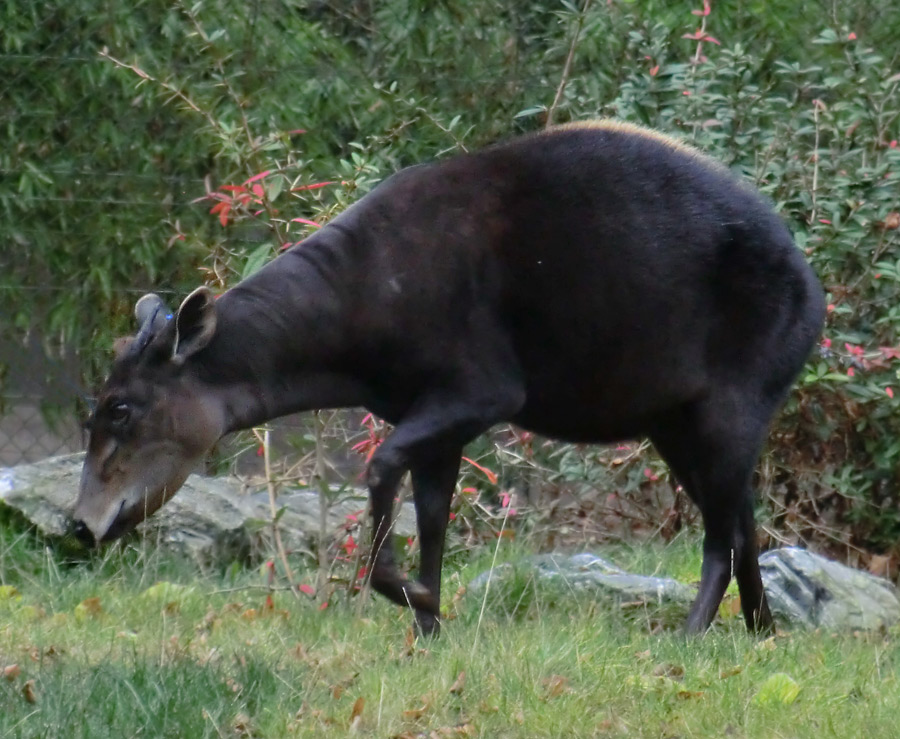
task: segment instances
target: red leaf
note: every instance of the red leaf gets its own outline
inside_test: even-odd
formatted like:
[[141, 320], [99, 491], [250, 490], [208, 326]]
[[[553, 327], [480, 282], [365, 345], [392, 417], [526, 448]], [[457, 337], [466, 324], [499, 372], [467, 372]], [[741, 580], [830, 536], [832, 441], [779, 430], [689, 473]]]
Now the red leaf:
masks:
[[708, 0], [703, 0], [703, 6], [704, 6], [702, 10], [692, 10], [691, 13], [697, 16], [705, 17], [710, 15], [711, 9], [710, 4]]
[[321, 228], [321, 225], [315, 222], [308, 219], [298, 217], [298, 218], [291, 219], [291, 222], [297, 222], [312, 226], [317, 228]]
[[246, 188], [242, 186], [238, 185], [225, 185], [221, 187], [222, 190], [227, 191], [238, 193], [245, 192]]
[[253, 176], [245, 181], [243, 184], [248, 185], [266, 177], [271, 173], [271, 170], [267, 170]]
[[296, 129], [286, 132], [291, 135], [296, 135], [305, 134], [307, 131], [304, 129]]
[[494, 472], [483, 466], [466, 457], [462, 457], [463, 461], [465, 461], [483, 473], [489, 480], [492, 484], [496, 484], [498, 481], [498, 477]]
[[660, 66], [660, 65], [656, 64], [658, 65], [653, 66], [649, 71], [650, 76], [652, 77], [656, 76], [659, 70]]
[[327, 601], [322, 603], [321, 604], [318, 610], [322, 611], [326, 609], [328, 606], [329, 605]]
[[717, 45], [721, 45], [720, 41], [706, 33], [701, 29], [698, 28], [693, 34], [685, 34], [681, 37], [690, 40], [694, 40], [700, 42], [710, 42]]
[[253, 193], [259, 198], [262, 199], [265, 193], [263, 188], [260, 184], [255, 184], [252, 188]]
[[307, 584], [302, 584], [297, 587], [301, 592], [311, 597], [315, 596], [315, 589], [311, 586]]
[[886, 386], [885, 391], [888, 396], [888, 397], [892, 398], [894, 397], [894, 393], [891, 387], [887, 387]]
[[857, 36], [855, 32], [850, 32], [848, 36], [848, 41], [853, 41], [857, 39]]
[[291, 189], [291, 192], [296, 192], [308, 190], [313, 190], [322, 188], [331, 185], [339, 183], [333, 181], [327, 181], [325, 182], [315, 183], [301, 186]]

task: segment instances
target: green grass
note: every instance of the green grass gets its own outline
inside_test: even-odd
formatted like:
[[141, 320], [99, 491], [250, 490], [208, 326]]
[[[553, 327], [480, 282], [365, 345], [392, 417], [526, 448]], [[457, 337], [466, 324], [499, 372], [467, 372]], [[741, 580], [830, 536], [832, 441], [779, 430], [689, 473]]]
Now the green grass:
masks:
[[[686, 640], [675, 628], [685, 613], [662, 613], [582, 600], [547, 599], [539, 586], [492, 594], [482, 619], [480, 601], [459, 600], [439, 640], [411, 644], [408, 612], [375, 598], [360, 605], [339, 591], [324, 611], [314, 601], [274, 592], [274, 611], [265, 611], [264, 579], [256, 569], [203, 574], [186, 563], [162, 558], [148, 549], [112, 550], [85, 562], [62, 565], [36, 543], [0, 531], [0, 581], [7, 584], [0, 597], [0, 667], [17, 664], [19, 673], [0, 681], [0, 737], [23, 737], [422, 736], [541, 737], [895, 737], [900, 704], [900, 633], [848, 635], [794, 632], [763, 641], [747, 636], [738, 617], [726, 617], [703, 639]], [[697, 575], [698, 550], [694, 544], [619, 548], [611, 553], [617, 563], [651, 573]], [[481, 570], [493, 553], [484, 551], [446, 580], [447, 603], [458, 585]], [[500, 550], [504, 562], [521, 554]]]

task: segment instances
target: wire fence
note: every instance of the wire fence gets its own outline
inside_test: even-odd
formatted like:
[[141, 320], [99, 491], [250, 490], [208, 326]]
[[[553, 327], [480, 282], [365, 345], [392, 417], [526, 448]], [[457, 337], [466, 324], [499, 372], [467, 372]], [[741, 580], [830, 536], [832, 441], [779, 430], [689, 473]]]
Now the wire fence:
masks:
[[42, 408], [45, 400], [39, 395], [7, 398], [4, 412], [0, 420], [0, 467], [39, 461], [47, 457], [79, 451], [83, 448], [82, 434], [69, 417], [56, 423], [49, 420]]
[[85, 407], [85, 395], [81, 389], [76, 359], [70, 355], [50, 356], [36, 333], [24, 334], [11, 331], [0, 323], [5, 330], [0, 347], [0, 467], [38, 461], [46, 457], [78, 451], [83, 448], [84, 439], [79, 419]]

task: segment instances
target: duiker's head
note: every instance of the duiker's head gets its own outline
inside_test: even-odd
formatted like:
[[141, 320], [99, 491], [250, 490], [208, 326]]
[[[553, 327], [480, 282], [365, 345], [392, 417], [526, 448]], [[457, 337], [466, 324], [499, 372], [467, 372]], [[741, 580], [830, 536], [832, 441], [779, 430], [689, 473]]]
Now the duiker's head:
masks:
[[191, 359], [209, 343], [216, 330], [216, 305], [208, 289], [200, 288], [187, 297], [173, 317], [157, 295], [146, 295], [137, 302], [135, 313], [140, 327], [136, 336], [117, 341], [115, 364], [88, 422], [89, 443], [74, 513], [76, 536], [88, 543], [110, 540], [127, 533], [170, 498], [223, 432], [222, 413], [218, 405], [203, 391]]

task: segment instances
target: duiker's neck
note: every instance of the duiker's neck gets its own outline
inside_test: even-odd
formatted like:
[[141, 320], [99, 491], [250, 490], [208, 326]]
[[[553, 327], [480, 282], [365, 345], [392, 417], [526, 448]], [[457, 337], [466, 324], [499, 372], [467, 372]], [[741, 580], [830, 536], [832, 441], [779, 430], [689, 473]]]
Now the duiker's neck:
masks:
[[217, 329], [211, 344], [194, 359], [201, 384], [223, 404], [227, 431], [246, 428], [286, 414], [313, 409], [365, 405], [367, 391], [354, 377], [350, 359], [352, 296], [346, 285], [352, 284], [352, 271], [358, 268], [346, 252], [345, 236], [327, 229], [282, 255], [254, 275], [223, 294], [217, 302]]

